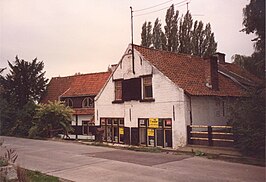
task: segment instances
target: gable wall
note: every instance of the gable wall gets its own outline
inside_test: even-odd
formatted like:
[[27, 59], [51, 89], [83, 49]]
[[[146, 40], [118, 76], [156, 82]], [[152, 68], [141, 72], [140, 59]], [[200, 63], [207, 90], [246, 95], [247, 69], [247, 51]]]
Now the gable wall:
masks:
[[[186, 121], [187, 107], [187, 100], [185, 97], [183, 90], [179, 88], [159, 71], [155, 68], [151, 66], [148, 62], [142, 59], [142, 65], [139, 57], [136, 50], [135, 55], [135, 74], [132, 73], [132, 64], [131, 55], [125, 56], [122, 62], [122, 66], [118, 65], [118, 66], [114, 73], [112, 78], [108, 82], [106, 86], [100, 94], [96, 97], [95, 106], [95, 124], [100, 126], [100, 117], [119, 117], [125, 119], [125, 126], [130, 127], [138, 127], [138, 118], [172, 118], [173, 142], [173, 147], [175, 148], [178, 146], [186, 145], [186, 123], [190, 121]], [[118, 104], [111, 104], [115, 97], [114, 92], [114, 83], [113, 79], [126, 79], [135, 78], [144, 75], [149, 75], [152, 74], [153, 97], [155, 100], [154, 102], [150, 102], [130, 101]], [[131, 117], [129, 116], [131, 111]]]

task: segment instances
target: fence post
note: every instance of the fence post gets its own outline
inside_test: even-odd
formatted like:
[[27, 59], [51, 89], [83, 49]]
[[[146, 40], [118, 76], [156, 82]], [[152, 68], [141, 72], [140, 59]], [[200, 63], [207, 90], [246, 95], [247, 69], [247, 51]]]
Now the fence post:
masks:
[[212, 127], [210, 126], [208, 126], [208, 140], [209, 146], [213, 146], [213, 144], [212, 137], [213, 139], [212, 132]]
[[191, 135], [191, 131], [192, 129], [190, 125], [187, 125], [187, 140], [188, 144], [192, 144]]

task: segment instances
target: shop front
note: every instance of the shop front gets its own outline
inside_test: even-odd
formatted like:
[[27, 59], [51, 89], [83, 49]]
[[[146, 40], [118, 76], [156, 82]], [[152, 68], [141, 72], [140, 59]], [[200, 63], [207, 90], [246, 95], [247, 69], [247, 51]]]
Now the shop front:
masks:
[[165, 118], [140, 118], [139, 120], [138, 118], [139, 138], [139, 144], [144, 146], [148, 146], [157, 147], [157, 146], [164, 147], [172, 147], [172, 120], [168, 118], [164, 119]]
[[100, 121], [101, 121], [100, 126], [103, 130], [102, 140], [107, 142], [114, 143], [121, 143], [121, 144], [125, 143], [125, 136], [124, 119], [122, 118], [101, 118]]

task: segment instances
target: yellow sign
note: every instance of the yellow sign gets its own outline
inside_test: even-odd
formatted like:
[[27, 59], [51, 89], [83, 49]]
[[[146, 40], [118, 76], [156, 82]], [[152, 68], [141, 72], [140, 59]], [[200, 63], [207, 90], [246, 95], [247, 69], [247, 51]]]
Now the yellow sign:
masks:
[[148, 136], [154, 136], [154, 129], [147, 129]]
[[119, 133], [120, 135], [124, 135], [124, 128], [120, 127], [119, 129]]
[[158, 128], [159, 124], [158, 120], [159, 122], [158, 118], [149, 118], [149, 127], [152, 128]]

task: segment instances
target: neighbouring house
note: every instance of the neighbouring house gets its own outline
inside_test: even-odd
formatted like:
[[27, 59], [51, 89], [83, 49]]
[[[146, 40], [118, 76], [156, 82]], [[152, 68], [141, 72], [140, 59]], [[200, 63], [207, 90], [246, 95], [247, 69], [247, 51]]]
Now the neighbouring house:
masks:
[[225, 54], [219, 53], [209, 59], [204, 59], [200, 57], [157, 50], [135, 45], [132, 51], [132, 45], [129, 45], [124, 54], [104, 86], [95, 99], [95, 125], [100, 126], [103, 130], [103, 140], [108, 142], [117, 143], [123, 143], [133, 145], [156, 146], [176, 148], [187, 144], [187, 125], [226, 125], [229, 106], [236, 98], [247, 96], [246, 87], [255, 86], [260, 80], [241, 68], [237, 65], [225, 62]]
[[77, 135], [72, 137], [83, 139], [88, 139], [91, 135], [90, 126], [95, 126], [94, 119], [94, 99], [101, 89], [107, 80], [111, 73], [110, 71], [106, 72], [96, 73], [83, 74], [79, 74], [71, 76], [63, 77], [53, 77], [50, 81], [47, 87], [47, 92], [43, 99], [42, 99], [41, 103], [48, 103], [48, 101], [56, 101], [54, 100], [63, 101], [65, 105], [71, 107], [74, 111], [72, 125], [75, 130], [74, 134]]

